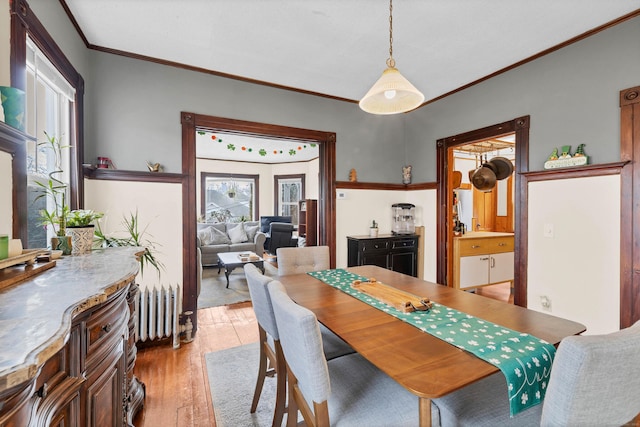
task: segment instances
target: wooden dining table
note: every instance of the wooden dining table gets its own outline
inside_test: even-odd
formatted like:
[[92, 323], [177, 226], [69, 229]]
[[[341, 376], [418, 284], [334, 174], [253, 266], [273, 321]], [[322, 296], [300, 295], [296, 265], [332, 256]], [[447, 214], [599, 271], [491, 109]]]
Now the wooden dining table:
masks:
[[[282, 282], [291, 298], [297, 303], [313, 311], [320, 322], [344, 340], [365, 358], [419, 398], [419, 417], [421, 426], [431, 426], [431, 399], [445, 395], [497, 372], [498, 368], [477, 357], [359, 300], [307, 274], [303, 273], [277, 278]], [[580, 334], [587, 329], [582, 324], [460, 290], [437, 284], [375, 266], [360, 266], [345, 269], [350, 272], [369, 278], [460, 311], [514, 330], [532, 335], [557, 346], [564, 337]]]

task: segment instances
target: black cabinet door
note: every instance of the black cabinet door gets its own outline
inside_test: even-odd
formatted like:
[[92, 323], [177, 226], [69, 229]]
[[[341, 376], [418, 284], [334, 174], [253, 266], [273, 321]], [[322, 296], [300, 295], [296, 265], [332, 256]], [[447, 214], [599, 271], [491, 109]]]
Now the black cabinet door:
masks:
[[393, 253], [390, 255], [391, 260], [391, 264], [390, 268], [394, 271], [413, 276], [415, 277], [417, 274], [416, 256], [416, 252], [412, 251], [411, 252]]
[[362, 253], [361, 264], [359, 265], [374, 265], [389, 269], [390, 268], [390, 261], [388, 253], [377, 253]]

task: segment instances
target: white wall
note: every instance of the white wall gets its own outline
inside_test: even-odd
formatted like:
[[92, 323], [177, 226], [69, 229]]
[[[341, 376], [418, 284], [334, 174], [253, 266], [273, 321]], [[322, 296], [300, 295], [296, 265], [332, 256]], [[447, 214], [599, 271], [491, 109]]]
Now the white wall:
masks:
[[172, 285], [183, 282], [182, 257], [183, 251], [182, 230], [183, 226], [182, 215], [182, 191], [181, 184], [98, 180], [85, 180], [85, 208], [106, 213], [100, 222], [103, 231], [108, 235], [124, 230], [122, 223], [123, 217], [138, 210], [139, 232], [147, 227], [146, 235], [149, 241], [157, 243], [156, 253], [157, 257], [164, 265], [166, 269], [162, 273], [159, 281], [155, 270], [151, 267], [149, 271], [145, 270], [143, 277], [138, 276], [138, 283], [142, 287], [152, 287], [158, 284]]
[[12, 156], [8, 153], [0, 151], [0, 183], [2, 183], [0, 186], [0, 234], [5, 234], [11, 237], [12, 235], [12, 215], [13, 211], [12, 192], [13, 185], [12, 176]]
[[266, 164], [242, 162], [238, 162], [204, 159], [196, 159], [196, 206], [197, 212], [201, 212], [200, 203], [201, 185], [200, 172], [240, 174], [258, 174], [260, 179], [259, 186], [259, 214], [262, 216], [273, 215], [274, 207], [274, 183], [273, 179], [274, 175], [300, 174], [306, 174], [305, 193], [306, 198], [317, 199], [319, 194], [319, 162], [317, 159], [309, 162], [302, 162], [275, 164]]
[[[587, 334], [608, 333], [619, 329], [620, 265], [620, 177], [615, 175], [596, 177], [536, 182], [529, 183], [528, 274], [528, 308], [543, 311], [539, 298], [545, 294], [551, 301], [551, 314], [579, 322], [587, 326]], [[553, 226], [553, 237], [544, 237], [545, 226]]]
[[371, 223], [374, 219], [379, 225], [379, 234], [391, 234], [392, 222], [392, 214], [391, 205], [395, 203], [413, 203], [416, 207], [416, 226], [425, 226], [424, 246], [425, 250], [424, 258], [425, 266], [423, 279], [434, 282], [436, 278], [436, 235], [437, 199], [435, 190], [405, 191], [394, 191], [339, 189], [338, 192], [345, 194], [345, 198], [336, 200], [336, 267], [343, 268], [347, 266], [347, 236], [358, 235], [368, 235]]

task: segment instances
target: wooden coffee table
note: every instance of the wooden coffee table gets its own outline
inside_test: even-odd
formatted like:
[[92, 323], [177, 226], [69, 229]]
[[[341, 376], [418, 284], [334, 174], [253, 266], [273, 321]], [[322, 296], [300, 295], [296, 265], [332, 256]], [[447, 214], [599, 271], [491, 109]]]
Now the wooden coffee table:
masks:
[[261, 269], [263, 275], [265, 271], [263, 258], [260, 257], [256, 260], [250, 260], [248, 259], [244, 260], [240, 256], [241, 254], [245, 254], [248, 252], [224, 252], [222, 253], [218, 253], [219, 263], [219, 267], [225, 269], [225, 274], [227, 282], [226, 287], [227, 289], [229, 286], [229, 275], [235, 268], [239, 267], [243, 267], [245, 264], [250, 263]]

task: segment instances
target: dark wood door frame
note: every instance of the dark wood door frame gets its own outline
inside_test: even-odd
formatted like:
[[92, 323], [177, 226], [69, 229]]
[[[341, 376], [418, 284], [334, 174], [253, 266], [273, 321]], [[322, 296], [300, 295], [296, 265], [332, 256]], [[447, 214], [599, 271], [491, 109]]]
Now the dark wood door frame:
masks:
[[640, 249], [637, 244], [640, 240], [640, 215], [633, 209], [640, 204], [640, 168], [637, 164], [640, 159], [640, 85], [620, 92], [621, 148], [621, 161], [626, 162], [621, 173], [621, 195], [620, 272], [620, 328], [628, 327], [640, 319]]
[[197, 328], [197, 267], [195, 262], [196, 256], [196, 220], [197, 216], [196, 205], [196, 130], [224, 131], [262, 137], [302, 140], [319, 144], [319, 192], [318, 215], [319, 226], [318, 244], [330, 246], [331, 267], [335, 268], [336, 228], [335, 201], [336, 153], [335, 149], [336, 137], [335, 133], [282, 126], [217, 117], [187, 112], [181, 112], [182, 134], [182, 172], [183, 258], [183, 317], [190, 316], [195, 332]]
[[508, 134], [515, 133], [516, 158], [515, 191], [514, 209], [515, 213], [515, 249], [514, 304], [526, 307], [527, 303], [527, 245], [528, 241], [527, 232], [527, 198], [522, 196], [526, 194], [520, 174], [528, 171], [529, 137], [530, 116], [523, 116], [509, 121], [438, 140], [437, 145], [437, 183], [438, 187], [437, 228], [437, 283], [447, 284], [448, 258], [447, 248], [452, 246], [452, 228], [448, 216], [448, 206], [452, 203], [451, 178], [452, 169], [449, 164], [448, 148]]

